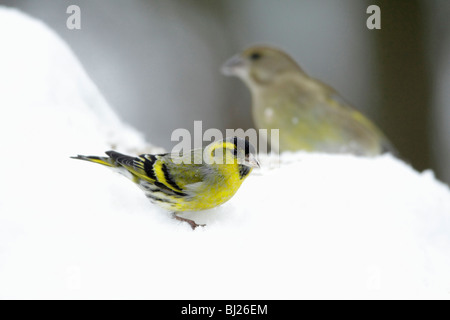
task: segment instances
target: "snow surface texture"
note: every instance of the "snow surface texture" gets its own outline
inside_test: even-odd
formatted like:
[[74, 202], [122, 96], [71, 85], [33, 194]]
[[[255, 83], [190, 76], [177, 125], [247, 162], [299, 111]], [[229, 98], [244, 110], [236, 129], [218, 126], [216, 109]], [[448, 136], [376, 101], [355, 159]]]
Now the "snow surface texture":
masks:
[[[192, 231], [187, 224], [171, 219], [169, 214], [151, 204], [136, 186], [119, 175], [97, 165], [73, 160], [69, 156], [78, 154], [99, 154], [115, 145], [120, 150], [130, 152], [155, 149], [145, 143], [141, 135], [121, 122], [107, 104], [66, 45], [43, 24], [16, 11], [3, 8], [0, 12], [0, 71], [0, 135], [1, 139], [0, 194], [0, 298], [138, 298], [171, 299], [387, 298], [450, 297], [450, 192], [448, 187], [435, 179], [432, 172], [417, 173], [408, 165], [388, 155], [374, 159], [301, 153], [283, 155], [281, 167], [252, 174], [229, 202], [216, 209], [187, 215], [208, 226]], [[268, 159], [261, 158], [267, 169]]]

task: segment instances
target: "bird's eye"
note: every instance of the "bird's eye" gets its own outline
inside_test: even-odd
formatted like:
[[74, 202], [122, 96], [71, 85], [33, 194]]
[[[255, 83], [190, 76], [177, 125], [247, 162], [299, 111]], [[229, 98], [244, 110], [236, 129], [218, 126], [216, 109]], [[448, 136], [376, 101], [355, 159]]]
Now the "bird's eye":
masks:
[[250, 60], [254, 61], [258, 60], [263, 56], [259, 53], [255, 52], [256, 53], [253, 53], [249, 56]]

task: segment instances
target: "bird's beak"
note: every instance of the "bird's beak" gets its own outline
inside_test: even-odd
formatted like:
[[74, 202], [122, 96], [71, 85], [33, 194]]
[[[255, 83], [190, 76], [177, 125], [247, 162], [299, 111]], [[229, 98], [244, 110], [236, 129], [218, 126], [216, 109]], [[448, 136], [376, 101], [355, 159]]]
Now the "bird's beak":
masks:
[[246, 165], [253, 168], [260, 168], [260, 164], [259, 162], [254, 155], [250, 154], [246, 159], [245, 161], [245, 165]]
[[222, 67], [221, 70], [222, 73], [227, 76], [238, 75], [244, 71], [245, 67], [245, 60], [238, 54], [237, 54], [225, 62]]

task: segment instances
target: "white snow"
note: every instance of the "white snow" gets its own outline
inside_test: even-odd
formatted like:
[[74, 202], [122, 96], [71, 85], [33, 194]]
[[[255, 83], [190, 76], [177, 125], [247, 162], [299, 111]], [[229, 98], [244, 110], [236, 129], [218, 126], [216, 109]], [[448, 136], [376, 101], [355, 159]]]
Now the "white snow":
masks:
[[141, 135], [121, 122], [107, 104], [66, 45], [43, 24], [14, 10], [0, 8], [0, 38], [2, 42], [0, 53], [0, 234], [0, 298], [116, 298], [205, 299], [394, 298], [450, 298], [450, 192], [448, 186], [436, 180], [431, 171], [419, 173], [406, 164], [388, 155], [374, 159], [301, 153], [283, 155], [280, 168], [269, 169], [268, 158], [261, 159], [266, 169], [253, 173], [229, 202], [216, 209], [186, 215], [208, 225], [193, 232], [188, 225], [171, 219], [169, 214], [151, 204], [136, 186], [119, 175], [98, 165], [69, 159], [72, 154], [101, 154], [115, 144], [120, 150], [130, 153], [157, 149], [146, 144]]

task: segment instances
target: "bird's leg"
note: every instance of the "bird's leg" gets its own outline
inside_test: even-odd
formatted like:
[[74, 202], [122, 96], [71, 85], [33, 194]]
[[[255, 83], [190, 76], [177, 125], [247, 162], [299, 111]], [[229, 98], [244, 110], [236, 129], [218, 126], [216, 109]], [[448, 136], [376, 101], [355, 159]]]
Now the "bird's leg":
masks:
[[195, 230], [195, 228], [199, 226], [203, 227], [207, 225], [205, 224], [198, 224], [194, 221], [190, 219], [185, 218], [178, 216], [176, 212], [172, 212], [172, 217], [177, 220], [181, 221], [186, 222], [190, 225], [193, 230]]

